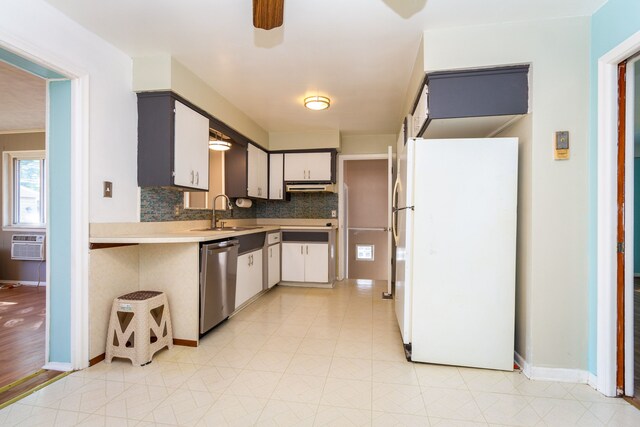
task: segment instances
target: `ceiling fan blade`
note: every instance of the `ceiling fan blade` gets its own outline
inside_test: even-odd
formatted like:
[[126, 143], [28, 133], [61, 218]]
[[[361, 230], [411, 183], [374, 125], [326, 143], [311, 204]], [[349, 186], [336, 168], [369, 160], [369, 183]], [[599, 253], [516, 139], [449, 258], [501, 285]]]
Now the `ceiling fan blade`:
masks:
[[284, 0], [253, 0], [253, 23], [254, 27], [268, 30], [279, 27], [283, 24], [283, 16]]

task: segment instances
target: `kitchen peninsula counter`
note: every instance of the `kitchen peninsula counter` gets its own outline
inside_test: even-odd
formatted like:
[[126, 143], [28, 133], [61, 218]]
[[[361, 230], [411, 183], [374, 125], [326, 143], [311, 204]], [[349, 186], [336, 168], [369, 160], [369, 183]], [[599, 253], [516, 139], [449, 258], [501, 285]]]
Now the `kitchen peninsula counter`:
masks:
[[334, 221], [324, 220], [283, 220], [281, 221], [268, 220], [263, 223], [245, 220], [225, 221], [227, 226], [257, 227], [252, 229], [233, 231], [223, 231], [201, 230], [211, 225], [209, 220], [154, 223], [127, 223], [105, 224], [95, 223], [90, 225], [89, 278], [89, 309], [92, 314], [90, 321], [90, 359], [95, 363], [104, 357], [108, 323], [113, 299], [127, 293], [144, 289], [151, 289], [164, 292], [168, 295], [175, 343], [179, 345], [197, 346], [199, 341], [199, 252], [201, 243], [259, 233], [266, 233], [283, 230], [298, 231], [306, 230], [335, 232], [337, 227]]

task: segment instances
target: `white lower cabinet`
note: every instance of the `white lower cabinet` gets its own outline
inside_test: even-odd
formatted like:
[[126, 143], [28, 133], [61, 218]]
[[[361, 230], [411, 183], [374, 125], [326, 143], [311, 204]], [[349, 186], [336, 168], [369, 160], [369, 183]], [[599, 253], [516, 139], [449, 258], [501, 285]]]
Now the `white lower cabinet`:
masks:
[[236, 296], [235, 307], [238, 307], [263, 290], [263, 272], [262, 249], [258, 250], [238, 256], [237, 276], [236, 281]]
[[268, 287], [270, 288], [274, 286], [280, 282], [280, 278], [281, 274], [280, 269], [280, 244], [270, 245], [267, 249], [268, 265]]
[[328, 264], [329, 260], [327, 243], [290, 243], [286, 242], [282, 244], [282, 281], [301, 282], [311, 282], [324, 283], [328, 282]]

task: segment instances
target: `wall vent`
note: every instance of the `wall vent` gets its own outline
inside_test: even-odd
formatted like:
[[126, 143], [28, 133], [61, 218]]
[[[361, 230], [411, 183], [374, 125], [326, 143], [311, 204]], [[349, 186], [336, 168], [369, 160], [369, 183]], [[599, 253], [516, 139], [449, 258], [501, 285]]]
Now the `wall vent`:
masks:
[[45, 258], [45, 246], [44, 248], [45, 239], [45, 235], [27, 234], [12, 234], [11, 257], [12, 260], [28, 260], [43, 261]]

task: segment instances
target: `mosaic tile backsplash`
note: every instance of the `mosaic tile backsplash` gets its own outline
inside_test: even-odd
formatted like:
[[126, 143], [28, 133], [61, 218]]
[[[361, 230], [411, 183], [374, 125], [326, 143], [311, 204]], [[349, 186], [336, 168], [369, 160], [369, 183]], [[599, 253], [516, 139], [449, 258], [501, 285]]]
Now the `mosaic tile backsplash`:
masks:
[[[252, 208], [235, 208], [231, 211], [221, 213], [220, 217], [232, 219], [268, 218], [297, 218], [320, 219], [331, 218], [331, 210], [338, 210], [338, 193], [292, 193], [290, 201], [275, 201], [255, 200]], [[141, 187], [141, 205], [140, 222], [182, 221], [211, 219], [212, 211], [203, 209], [184, 209], [184, 193], [178, 189], [167, 187]]]

